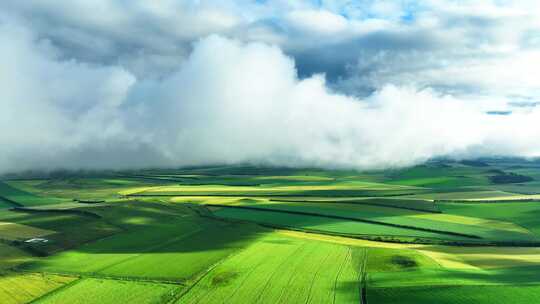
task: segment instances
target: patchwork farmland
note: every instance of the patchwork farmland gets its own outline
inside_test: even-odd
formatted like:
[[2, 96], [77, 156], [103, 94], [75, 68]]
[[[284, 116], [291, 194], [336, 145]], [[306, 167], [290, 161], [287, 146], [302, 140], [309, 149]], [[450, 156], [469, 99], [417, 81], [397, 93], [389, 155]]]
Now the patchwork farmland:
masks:
[[[355, 303], [433, 303], [434, 299], [439, 303], [536, 303], [540, 298], [540, 202], [534, 189], [538, 190], [536, 181], [514, 184], [496, 184], [489, 178], [495, 170], [511, 172], [517, 163], [488, 161], [487, 166], [479, 167], [457, 162], [427, 164], [409, 169], [375, 172], [230, 166], [65, 175], [61, 177], [21, 176], [6, 178], [0, 182], [0, 303]], [[539, 177], [540, 167], [519, 160], [520, 173]]]

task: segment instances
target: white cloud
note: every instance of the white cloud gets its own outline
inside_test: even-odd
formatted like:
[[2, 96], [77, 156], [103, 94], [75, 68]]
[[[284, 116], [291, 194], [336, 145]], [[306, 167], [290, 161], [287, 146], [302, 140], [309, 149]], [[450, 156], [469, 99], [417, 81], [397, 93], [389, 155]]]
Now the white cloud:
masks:
[[290, 26], [294, 29], [303, 32], [311, 32], [315, 34], [321, 34], [326, 35], [338, 33], [347, 29], [348, 23], [347, 19], [342, 16], [323, 10], [301, 10], [299, 11], [292, 11], [285, 16], [285, 19]]
[[[135, 166], [171, 166], [223, 162], [227, 163], [250, 162], [284, 165], [371, 168], [411, 165], [438, 156], [467, 157], [489, 155], [540, 156], [540, 107], [533, 105], [540, 100], [540, 8], [537, 1], [463, 1], [429, 0], [419, 4], [414, 1], [324, 1], [319, 5], [302, 1], [269, 1], [258, 3], [247, 1], [224, 1], [217, 5], [201, 1], [121, 2], [76, 0], [59, 5], [54, 1], [5, 1], [0, 4], [0, 119], [0, 172], [36, 168], [123, 168]], [[512, 111], [511, 115], [485, 115], [489, 111]], [[524, 102], [532, 106], [515, 106]]]
[[509, 116], [486, 115], [484, 104], [465, 99], [441, 95], [434, 91], [388, 85], [363, 100], [330, 91], [321, 75], [299, 80], [296, 73], [294, 61], [278, 48], [258, 43], [246, 43], [215, 36], [198, 41], [188, 59], [162, 80], [137, 80], [129, 73], [118, 67], [97, 66], [57, 59], [53, 48], [19, 26], [3, 24], [0, 28], [2, 46], [0, 80], [2, 87], [0, 108], [2, 135], [0, 139], [0, 172], [33, 168], [115, 168], [247, 162], [296, 166], [344, 167], [366, 169], [412, 165], [437, 156], [455, 156], [508, 155], [537, 156], [540, 152], [539, 129], [533, 127], [540, 117], [540, 109], [530, 108]]
[[65, 153], [84, 145], [101, 144], [106, 140], [122, 133], [122, 127], [118, 120], [120, 108], [130, 87], [135, 81], [132, 75], [120, 68], [94, 66], [72, 61], [59, 61], [46, 41], [36, 41], [33, 34], [16, 24], [0, 24], [0, 66], [0, 128], [2, 132], [0, 139], [0, 171], [24, 169], [36, 167], [61, 166]]

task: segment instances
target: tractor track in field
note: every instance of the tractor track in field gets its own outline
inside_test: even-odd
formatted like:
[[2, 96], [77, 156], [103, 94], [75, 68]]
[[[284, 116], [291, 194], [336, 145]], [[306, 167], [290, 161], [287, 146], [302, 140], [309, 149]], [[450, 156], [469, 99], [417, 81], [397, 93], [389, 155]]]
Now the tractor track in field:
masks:
[[350, 247], [347, 247], [347, 255], [344, 260], [340, 263], [339, 269], [334, 280], [334, 286], [333, 299], [332, 303], [335, 304], [336, 302], [337, 288], [339, 279], [342, 273], [346, 263], [348, 262], [351, 257], [351, 261], [352, 259], [352, 252]]
[[[307, 297], [305, 303], [306, 304], [312, 303], [311, 302], [313, 295], [313, 286], [314, 288], [316, 278], [318, 277], [321, 271], [321, 265], [325, 265], [324, 264], [332, 254], [334, 252], [329, 252], [325, 257], [323, 261], [319, 266], [316, 271], [312, 279], [311, 280], [309, 288], [307, 293]], [[292, 275], [289, 279], [289, 284], [293, 277]]]
[[368, 256], [369, 250], [366, 249], [364, 252], [364, 257], [362, 265], [360, 282], [361, 286], [360, 295], [361, 300], [361, 304], [368, 304], [367, 297], [367, 270]]
[[306, 244], [302, 244], [287, 256], [287, 258], [282, 261], [274, 270], [267, 280], [259, 294], [257, 298], [254, 302], [259, 303], [260, 303], [261, 299], [263, 295], [270, 285], [270, 283], [275, 276], [278, 275], [278, 270], [289, 262], [289, 258], [295, 256], [305, 245]]

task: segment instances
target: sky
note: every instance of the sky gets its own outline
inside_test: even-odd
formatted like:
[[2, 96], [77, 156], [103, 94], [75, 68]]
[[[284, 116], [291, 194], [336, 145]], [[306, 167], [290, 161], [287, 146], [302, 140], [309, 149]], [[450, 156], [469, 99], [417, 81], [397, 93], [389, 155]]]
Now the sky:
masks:
[[28, 170], [84, 169], [116, 169], [246, 163], [265, 165], [371, 170], [411, 166], [439, 157], [459, 159], [497, 156], [540, 157], [540, 2], [532, 0], [401, 0], [269, 1], [95, 0], [90, 1], [6, 0], [0, 1], [0, 174]]

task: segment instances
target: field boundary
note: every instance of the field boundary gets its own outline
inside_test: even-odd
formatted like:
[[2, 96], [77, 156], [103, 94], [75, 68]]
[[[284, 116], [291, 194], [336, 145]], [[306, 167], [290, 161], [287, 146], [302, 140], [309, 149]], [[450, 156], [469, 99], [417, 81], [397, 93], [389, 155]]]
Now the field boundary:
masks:
[[540, 199], [511, 199], [511, 196], [509, 196], [509, 199], [489, 200], [477, 199], [473, 199], [451, 200], [434, 200], [435, 203], [452, 203], [473, 204], [488, 204], [509, 203], [540, 203]]
[[[315, 229], [306, 229], [276, 224], [264, 223], [253, 220], [246, 220], [222, 217], [214, 215], [201, 215], [199, 216], [206, 217], [226, 222], [241, 223], [250, 223], [258, 225], [265, 228], [281, 230], [294, 231], [306, 233], [348, 238], [353, 239], [370, 241], [387, 243], [400, 244], [425, 245], [437, 245], [459, 247], [519, 247], [536, 248], [540, 247], [540, 242], [529, 242], [525, 243], [515, 242], [470, 242], [456, 241], [437, 238], [430, 238], [414, 236], [407, 236], [363, 234], [356, 234], [333, 232]], [[412, 240], [407, 240], [408, 238]]]
[[214, 207], [232, 208], [241, 209], [254, 210], [266, 212], [273, 212], [295, 214], [301, 215], [323, 217], [327, 218], [347, 220], [372, 224], [392, 227], [415, 230], [419, 231], [435, 233], [445, 235], [464, 237], [472, 239], [482, 239], [481, 237], [474, 235], [466, 234], [455, 232], [433, 229], [404, 225], [383, 222], [358, 218], [342, 216], [321, 214], [312, 212], [296, 211], [277, 209], [262, 208], [258, 207], [246, 206], [239, 206], [216, 204], [205, 204], [205, 206]]
[[35, 303], [40, 300], [45, 299], [61, 291], [77, 284], [81, 282], [83, 278], [79, 277], [74, 280], [55, 289], [50, 291], [43, 295], [34, 299], [27, 303], [30, 304]]
[[[155, 193], [157, 194], [144, 193], [144, 191], [124, 195], [127, 197], [182, 197], [186, 196], [193, 197], [259, 197], [263, 198], [280, 197], [329, 197], [327, 198], [336, 197], [350, 197], [351, 194], [336, 195], [335, 193], [330, 194], [326, 194], [323, 192], [330, 192], [334, 190], [312, 190], [312, 192], [317, 191], [322, 191], [317, 193], [278, 193], [274, 194], [266, 193], [268, 194], [246, 193], [233, 193], [229, 194], [219, 193], [191, 192], [183, 193], [163, 194]], [[355, 193], [354, 196], [359, 197], [370, 198], [393, 197], [397, 197], [424, 194], [428, 194], [431, 192], [420, 192], [385, 194], [366, 193], [363, 194]], [[361, 190], [353, 190], [357, 192]]]
[[342, 200], [344, 201], [336, 200], [321, 200], [317, 201], [311, 200], [297, 200], [291, 199], [293, 200], [281, 199], [270, 199], [270, 201], [279, 202], [285, 202], [308, 203], [316, 203], [314, 204], [321, 203], [332, 204], [337, 203], [337, 204], [360, 205], [364, 205], [380, 207], [386, 208], [401, 209], [423, 212], [428, 213], [433, 213], [438, 214], [443, 213], [439, 210], [431, 210], [416, 208], [396, 206], [382, 204], [372, 203], [368, 203], [362, 202], [362, 199], [358, 200]]
[[20, 207], [24, 207], [24, 205], [8, 198], [4, 196], [0, 196], [0, 200], [1, 200], [11, 205], [15, 208]]
[[19, 207], [15, 207], [8, 210], [16, 212], [40, 213], [58, 213], [71, 214], [98, 219], [102, 219], [103, 217], [101, 215], [91, 212], [85, 210], [71, 209], [46, 208]]
[[367, 274], [368, 276], [367, 270], [368, 258], [369, 250], [365, 248], [363, 259], [362, 267], [361, 272], [360, 283], [361, 287], [360, 288], [360, 292], [361, 304], [368, 304], [367, 297]]
[[147, 283], [164, 284], [187, 286], [184, 281], [174, 280], [159, 279], [159, 278], [154, 279], [150, 279], [142, 277], [132, 276], [119, 276], [103, 275], [98, 273], [92, 272], [84, 273], [80, 272], [58, 271], [41, 271], [43, 272], [21, 269], [13, 270], [18, 273], [35, 274], [43, 274], [58, 275], [72, 277], [76, 277], [82, 279], [88, 278], [95, 279], [99, 279], [116, 281], [139, 282]]

